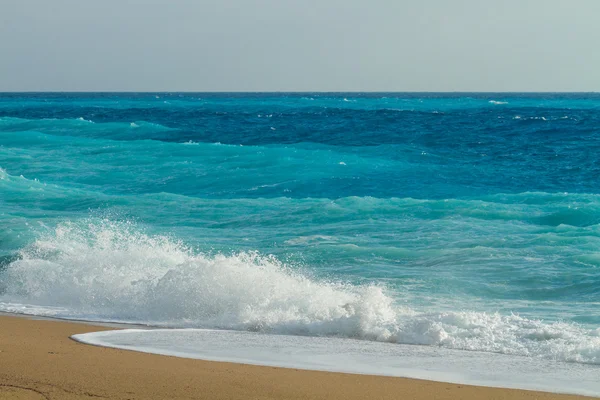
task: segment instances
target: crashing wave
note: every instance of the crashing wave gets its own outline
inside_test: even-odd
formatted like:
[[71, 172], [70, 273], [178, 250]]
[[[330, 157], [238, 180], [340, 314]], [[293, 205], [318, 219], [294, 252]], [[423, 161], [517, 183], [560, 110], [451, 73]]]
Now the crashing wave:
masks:
[[565, 361], [600, 364], [600, 330], [591, 330], [572, 323], [547, 323], [518, 316], [465, 311], [423, 313], [397, 305], [382, 285], [359, 285], [314, 279], [274, 257], [251, 252], [209, 255], [197, 252], [172, 238], [144, 234], [133, 223], [104, 221], [97, 222], [64, 223], [20, 252], [0, 274], [0, 286], [5, 289], [0, 298], [0, 310], [28, 312], [21, 304], [36, 305], [30, 312], [69, 318], [140, 323], [173, 327], [217, 328], [310, 336], [334, 336], [395, 343], [439, 346], [453, 349], [472, 350], [540, 357]]

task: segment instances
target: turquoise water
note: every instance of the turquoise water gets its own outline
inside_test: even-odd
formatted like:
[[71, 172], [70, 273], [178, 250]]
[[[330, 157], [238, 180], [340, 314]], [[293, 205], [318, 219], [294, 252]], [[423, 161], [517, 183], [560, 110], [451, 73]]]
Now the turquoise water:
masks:
[[311, 336], [331, 336], [512, 354], [600, 365], [600, 184], [600, 95], [592, 94], [156, 94], [1, 94], [0, 105], [0, 310], [85, 319], [142, 323], [173, 327], [220, 328]]

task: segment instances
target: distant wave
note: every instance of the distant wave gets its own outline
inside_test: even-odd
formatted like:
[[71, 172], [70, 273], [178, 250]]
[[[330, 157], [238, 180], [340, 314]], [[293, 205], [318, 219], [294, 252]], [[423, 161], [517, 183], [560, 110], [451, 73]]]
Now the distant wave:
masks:
[[156, 123], [145, 121], [121, 122], [96, 122], [82, 117], [70, 119], [52, 119], [48, 118], [40, 119], [27, 119], [8, 117], [0, 117], [0, 131], [8, 132], [27, 131], [33, 131], [61, 136], [82, 135], [99, 136], [107, 138], [118, 136], [125, 138], [131, 134], [132, 129], [137, 130], [133, 139], [142, 134], [148, 134], [149, 132], [168, 131], [173, 129]]
[[[422, 219], [457, 217], [486, 221], [512, 221], [540, 226], [573, 228], [600, 226], [600, 194], [527, 192], [516, 194], [498, 194], [480, 197], [475, 199], [452, 199], [380, 198], [367, 196], [363, 197], [353, 196], [336, 199], [322, 198], [293, 198], [287, 197], [257, 198], [208, 199], [167, 192], [138, 194], [106, 194], [101, 192], [70, 187], [59, 184], [50, 184], [26, 177], [11, 175], [0, 166], [0, 187], [3, 191], [5, 201], [17, 201], [22, 205], [44, 201], [49, 208], [55, 200], [59, 201], [58, 207], [73, 209], [80, 203], [83, 210], [112, 201], [121, 204], [126, 201], [130, 201], [140, 207], [154, 209], [161, 206], [165, 202], [179, 202], [204, 209], [215, 207], [220, 209], [227, 205], [242, 213], [303, 207], [316, 215], [322, 223], [336, 221], [343, 215], [355, 218], [367, 218], [372, 215], [394, 219], [400, 214], [406, 217]], [[253, 186], [249, 186], [243, 191], [251, 193], [263, 188], [281, 187], [286, 181]], [[299, 214], [298, 220], [293, 220], [291, 215], [286, 217], [289, 222], [302, 223], [303, 214]], [[220, 222], [213, 222], [217, 227]], [[279, 219], [284, 217], [278, 213]], [[228, 214], [221, 211], [223, 216]]]
[[509, 103], [505, 101], [501, 101], [491, 100], [489, 102], [490, 104], [499, 105], [505, 105]]
[[465, 311], [419, 313], [409, 308], [398, 306], [387, 293], [384, 285], [357, 285], [311, 278], [274, 257], [252, 252], [242, 252], [230, 255], [197, 253], [170, 237], [146, 235], [132, 223], [105, 221], [99, 223], [61, 224], [51, 234], [40, 238], [20, 252], [17, 259], [11, 260], [0, 274], [0, 310], [95, 320], [147, 323], [159, 326], [221, 328], [310, 336], [331, 336], [397, 343], [437, 346], [453, 349], [472, 350], [537, 357], [579, 363], [600, 364], [600, 330], [590, 330], [571, 323], [547, 323], [518, 316]]

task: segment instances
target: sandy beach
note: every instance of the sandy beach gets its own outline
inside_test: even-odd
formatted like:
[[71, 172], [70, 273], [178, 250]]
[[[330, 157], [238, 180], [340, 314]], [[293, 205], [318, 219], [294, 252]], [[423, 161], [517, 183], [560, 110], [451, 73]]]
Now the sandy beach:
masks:
[[78, 343], [68, 338], [73, 334], [113, 329], [105, 326], [49, 320], [37, 320], [15, 316], [1, 315], [0, 320], [0, 399], [83, 399], [96, 398], [119, 399], [396, 399], [572, 399], [585, 397], [517, 390], [489, 388], [407, 379], [319, 372], [184, 359], [90, 346]]

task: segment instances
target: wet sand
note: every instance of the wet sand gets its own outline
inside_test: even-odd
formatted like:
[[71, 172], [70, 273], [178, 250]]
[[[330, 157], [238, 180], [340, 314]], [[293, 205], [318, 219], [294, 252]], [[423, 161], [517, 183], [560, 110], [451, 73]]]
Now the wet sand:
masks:
[[78, 343], [68, 338], [74, 334], [113, 329], [112, 327], [52, 320], [37, 320], [15, 316], [0, 315], [0, 399], [233, 399], [340, 399], [466, 399], [470, 400], [489, 399], [584, 399], [585, 397], [517, 390], [490, 388], [408, 379], [309, 371], [187, 359], [90, 346]]

